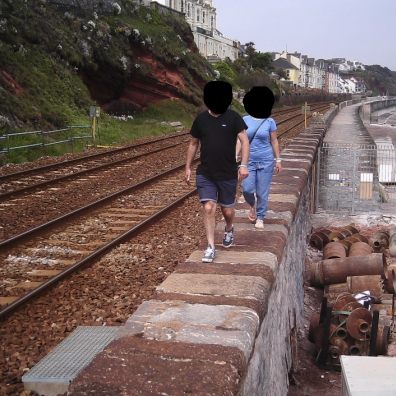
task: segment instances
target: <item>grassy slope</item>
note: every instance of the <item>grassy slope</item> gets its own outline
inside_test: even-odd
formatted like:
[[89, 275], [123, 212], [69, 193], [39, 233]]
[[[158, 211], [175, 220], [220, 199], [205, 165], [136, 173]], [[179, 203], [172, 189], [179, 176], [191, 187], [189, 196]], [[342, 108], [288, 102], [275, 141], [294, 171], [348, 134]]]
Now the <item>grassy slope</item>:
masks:
[[[87, 113], [90, 105], [96, 105], [81, 76], [85, 74], [104, 76], [103, 85], [109, 84], [116, 94], [122, 92], [129, 78], [145, 77], [151, 70], [136, 69], [133, 64], [138, 52], [152, 53], [162, 64], [178, 70], [189, 84], [189, 93], [181, 95], [195, 104], [199, 102], [200, 88], [196, 81], [204, 81], [211, 77], [211, 70], [206, 61], [189, 49], [194, 45], [191, 33], [185, 21], [169, 16], [162, 16], [156, 11], [143, 7], [137, 8], [129, 1], [121, 1], [123, 12], [119, 15], [101, 14], [97, 20], [91, 14], [62, 13], [43, 1], [3, 0], [0, 5], [0, 116], [7, 117], [0, 125], [0, 131], [48, 129], [68, 125], [89, 124]], [[134, 115], [134, 120], [120, 121], [102, 113], [100, 121], [100, 136], [102, 145], [129, 141], [137, 137], [166, 132], [173, 128], [158, 125], [160, 121], [180, 121], [188, 127], [196, 113], [196, 105], [189, 104], [182, 100], [169, 101], [150, 106], [144, 113]], [[19, 151], [10, 158], [15, 161], [29, 160], [42, 153]], [[49, 153], [62, 153], [64, 149], [54, 145]], [[124, 57], [128, 59], [127, 66], [120, 60]], [[90, 21], [94, 21], [94, 27], [90, 26]]]

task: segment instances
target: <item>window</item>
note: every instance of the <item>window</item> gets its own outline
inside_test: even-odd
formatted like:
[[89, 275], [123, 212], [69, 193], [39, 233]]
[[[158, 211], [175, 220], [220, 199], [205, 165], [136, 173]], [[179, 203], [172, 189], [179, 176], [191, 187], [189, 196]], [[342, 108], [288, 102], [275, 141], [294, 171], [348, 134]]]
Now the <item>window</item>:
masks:
[[202, 21], [204, 25], [205, 23], [205, 12], [203, 12], [202, 15]]

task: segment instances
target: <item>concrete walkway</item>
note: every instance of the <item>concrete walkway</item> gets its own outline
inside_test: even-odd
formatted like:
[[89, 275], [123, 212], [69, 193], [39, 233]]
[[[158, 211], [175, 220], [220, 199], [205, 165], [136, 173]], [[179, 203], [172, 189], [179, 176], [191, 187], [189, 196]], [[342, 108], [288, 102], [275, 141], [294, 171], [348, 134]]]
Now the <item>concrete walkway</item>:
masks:
[[370, 135], [367, 131], [362, 122], [359, 115], [359, 110], [361, 103], [342, 108], [333, 120], [325, 136], [324, 142], [331, 143], [358, 144], [374, 144], [374, 142]]
[[[333, 211], [348, 211], [353, 214], [364, 211], [368, 212], [377, 211], [392, 214], [396, 213], [395, 188], [389, 183], [393, 181], [396, 167], [395, 155], [396, 127], [391, 126], [396, 120], [396, 107], [391, 107], [373, 112], [374, 118], [380, 120], [382, 124], [363, 124], [360, 114], [362, 103], [341, 108], [335, 117], [326, 133], [324, 140], [324, 145], [321, 151], [322, 160], [320, 162], [320, 205], [323, 209]], [[384, 200], [388, 202], [380, 202]]]

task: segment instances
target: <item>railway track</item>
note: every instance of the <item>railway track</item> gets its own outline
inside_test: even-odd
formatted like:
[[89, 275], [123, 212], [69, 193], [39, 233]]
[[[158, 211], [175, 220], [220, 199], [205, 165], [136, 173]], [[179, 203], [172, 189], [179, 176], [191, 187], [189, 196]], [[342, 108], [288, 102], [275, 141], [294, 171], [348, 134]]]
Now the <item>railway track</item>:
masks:
[[[16, 173], [15, 180], [10, 175], [4, 176], [2, 181], [8, 180], [9, 186], [14, 185], [16, 189], [11, 188], [3, 194], [3, 199], [0, 198], [0, 240], [5, 240], [58, 216], [62, 213], [74, 210], [81, 206], [114, 192], [117, 186], [127, 186], [144, 178], [157, 174], [159, 170], [168, 168], [180, 159], [180, 154], [186, 152], [183, 144], [187, 145], [188, 138], [187, 133], [180, 133], [167, 138], [155, 139], [153, 145], [146, 143], [137, 145], [141, 152], [137, 152], [136, 146], [129, 146], [125, 149], [117, 149], [98, 155], [88, 156], [86, 165], [81, 158], [74, 160]], [[302, 124], [301, 108], [286, 111], [282, 110], [283, 115], [277, 117], [279, 130], [279, 134], [285, 136], [295, 127], [296, 123]]]
[[117, 166], [136, 160], [147, 155], [156, 153], [162, 150], [187, 142], [187, 133], [179, 133], [142, 143], [127, 146], [69, 160], [45, 166], [37, 167], [18, 172], [6, 174], [0, 176], [0, 202], [10, 197], [23, 193], [29, 192], [37, 188], [43, 188], [53, 183], [81, 176], [88, 173], [99, 170]]
[[186, 185], [183, 180], [184, 172], [184, 163], [176, 167], [110, 196], [86, 206], [2, 243], [0, 245], [3, 252], [0, 257], [3, 264], [0, 270], [2, 281], [0, 288], [0, 318], [5, 316], [33, 297], [65, 277], [96, 259], [158, 218], [195, 192], [195, 187]]
[[[18, 194], [30, 192], [37, 188], [43, 188], [56, 182], [62, 181], [87, 174], [91, 172], [116, 166], [135, 160], [149, 154], [157, 153], [164, 149], [176, 146], [186, 142], [189, 134], [187, 132], [183, 132], [159, 138], [142, 143], [126, 146], [65, 161], [60, 162], [53, 164], [29, 169], [22, 171], [0, 175], [0, 202]], [[277, 119], [278, 126], [290, 121], [292, 117], [296, 118], [301, 115], [301, 109], [299, 107], [274, 111], [274, 115]], [[319, 108], [323, 108], [323, 106], [315, 106]]]
[[[0, 270], [2, 281], [0, 285], [0, 318], [7, 316], [17, 308], [73, 272], [90, 263], [164, 214], [194, 192], [195, 188], [187, 186], [183, 183], [184, 163], [159, 174], [113, 193], [19, 234], [0, 242], [2, 266]], [[282, 126], [281, 139], [304, 123], [303, 116], [299, 112], [278, 122]], [[315, 106], [314, 111], [325, 111], [326, 105]], [[100, 169], [108, 168], [107, 165], [100, 164]], [[157, 152], [170, 148], [166, 147]]]

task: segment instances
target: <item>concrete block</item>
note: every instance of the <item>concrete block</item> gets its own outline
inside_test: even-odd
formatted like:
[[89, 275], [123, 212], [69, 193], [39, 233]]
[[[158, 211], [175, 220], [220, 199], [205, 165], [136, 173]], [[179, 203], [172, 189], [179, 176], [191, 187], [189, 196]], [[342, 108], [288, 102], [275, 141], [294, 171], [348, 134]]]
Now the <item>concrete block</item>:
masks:
[[168, 341], [198, 344], [211, 344], [237, 348], [242, 351], [247, 360], [251, 353], [259, 325], [259, 317], [256, 312], [248, 308], [223, 305], [190, 304], [183, 301], [158, 301], [151, 300], [142, 303], [137, 310], [128, 320], [124, 327], [120, 330], [119, 337], [137, 335], [147, 339], [153, 339], [159, 341]]
[[[260, 265], [268, 267], [273, 271], [277, 268], [278, 262], [276, 257], [273, 253], [267, 252], [244, 252], [229, 250], [215, 252], [216, 254], [215, 263], [235, 265], [237, 264], [242, 265]], [[188, 263], [200, 262], [202, 257], [202, 250], [195, 250], [189, 257], [186, 261]]]
[[289, 194], [274, 194], [270, 193], [269, 196], [269, 201], [275, 202], [290, 203], [297, 205], [298, 201], [298, 199], [295, 195]]
[[173, 273], [159, 286], [156, 288], [157, 292], [203, 295], [209, 295], [241, 298], [257, 300], [264, 302], [267, 298], [270, 287], [270, 283], [261, 277], [248, 276], [205, 274], [179, 274]]

